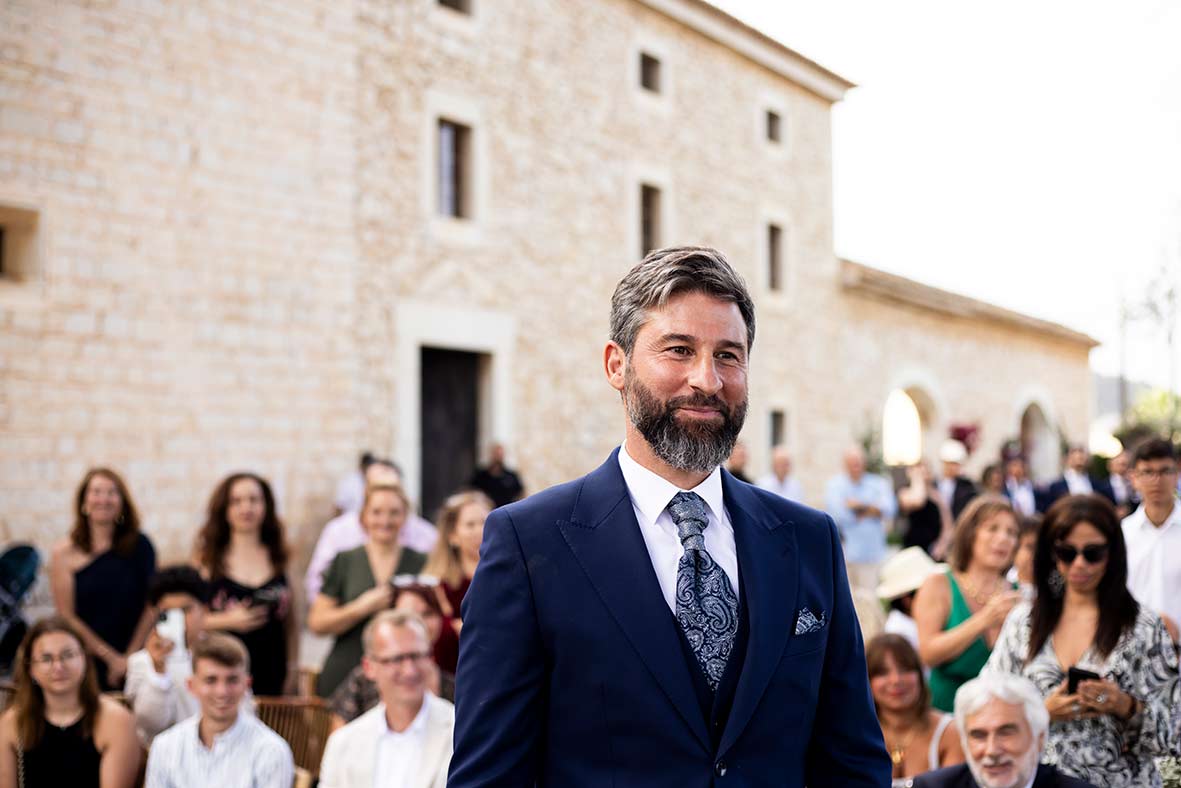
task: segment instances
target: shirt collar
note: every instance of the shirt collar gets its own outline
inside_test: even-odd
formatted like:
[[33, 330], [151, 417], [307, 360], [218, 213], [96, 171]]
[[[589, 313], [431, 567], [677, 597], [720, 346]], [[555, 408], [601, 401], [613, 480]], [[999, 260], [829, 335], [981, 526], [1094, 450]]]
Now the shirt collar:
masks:
[[394, 737], [411, 736], [418, 736], [426, 729], [429, 713], [429, 699], [432, 694], [428, 691], [424, 693], [422, 704], [419, 711], [406, 730], [399, 732], [389, 728], [385, 704], [381, 703], [379, 717], [383, 734]]
[[1143, 502], [1139, 507], [1130, 517], [1136, 518], [1136, 524], [1143, 530], [1150, 530], [1156, 532], [1163, 532], [1168, 529], [1174, 527], [1181, 528], [1181, 504], [1175, 497], [1171, 512], [1164, 522], [1159, 528], [1153, 525], [1148, 517]]
[[[240, 710], [234, 722], [228, 729], [213, 735], [212, 747], [207, 748], [209, 752], [216, 751], [220, 743], [231, 741], [239, 737], [246, 727], [245, 716]], [[198, 745], [203, 749], [206, 749], [203, 741], [201, 740], [200, 729], [201, 714], [195, 717], [197, 723], [195, 730]]]
[[[630, 456], [625, 442], [621, 447], [618, 456], [620, 468], [633, 503], [648, 521], [654, 523], [678, 492], [683, 492], [680, 488], [648, 469], [643, 467]], [[691, 490], [702, 498], [718, 523], [725, 523], [720, 467], [715, 467], [708, 477]]]

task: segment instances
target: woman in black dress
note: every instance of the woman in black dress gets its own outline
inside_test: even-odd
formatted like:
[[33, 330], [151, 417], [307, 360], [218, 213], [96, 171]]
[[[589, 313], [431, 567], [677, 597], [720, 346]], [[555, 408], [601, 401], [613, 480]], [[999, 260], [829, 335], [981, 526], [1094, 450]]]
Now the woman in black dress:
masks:
[[273, 493], [265, 479], [251, 473], [238, 473], [228, 477], [217, 486], [209, 502], [207, 520], [198, 537], [196, 559], [197, 567], [210, 583], [211, 601], [206, 623], [207, 629], [229, 631], [239, 637], [249, 652], [253, 692], [260, 697], [294, 694], [298, 678], [298, 618], [294, 610], [294, 597], [285, 573], [289, 553], [285, 541], [283, 526], [276, 513]]
[[63, 617], [55, 616], [40, 621], [28, 631], [17, 652], [14, 701], [0, 719], [0, 788], [19, 786], [68, 786], [74, 788], [130, 788], [135, 781], [141, 758], [132, 714], [118, 702], [99, 694], [94, 665], [84, 648], [81, 635]]
[[121, 689], [128, 655], [142, 647], [152, 623], [152, 615], [147, 605], [147, 588], [155, 569], [155, 554], [151, 542], [140, 531], [139, 516], [123, 480], [112, 469], [94, 468], [85, 475], [75, 495], [75, 523], [69, 535], [52, 547], [49, 575], [55, 606], [59, 612], [78, 632], [88, 652], [95, 657], [98, 680], [101, 689]]

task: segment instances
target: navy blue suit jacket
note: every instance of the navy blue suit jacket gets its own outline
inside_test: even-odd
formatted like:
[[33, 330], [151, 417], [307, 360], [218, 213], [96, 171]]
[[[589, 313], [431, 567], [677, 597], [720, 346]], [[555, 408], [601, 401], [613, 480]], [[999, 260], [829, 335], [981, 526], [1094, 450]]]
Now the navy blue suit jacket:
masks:
[[[967, 765], [962, 764], [919, 775], [911, 783], [914, 788], [979, 788]], [[1032, 788], [1096, 788], [1091, 783], [1063, 774], [1050, 765], [1039, 764]]]
[[[1041, 508], [1042, 511], [1048, 510], [1051, 505], [1061, 498], [1069, 494], [1069, 487], [1064, 477], [1060, 477], [1046, 488]], [[1091, 477], [1093, 492], [1106, 498], [1112, 503], [1116, 504], [1114, 492], [1109, 481]]]
[[[727, 722], [715, 745], [695, 693], [673, 616], [661, 592], [614, 452], [601, 467], [587, 476], [494, 511], [486, 522], [480, 562], [462, 608], [464, 623], [457, 674], [455, 743], [448, 788], [584, 788], [702, 788], [709, 786], [797, 788], [886, 788], [891, 769], [872, 704], [859, 626], [854, 613], [837, 531], [829, 516], [738, 481], [722, 470], [723, 496], [734, 529], [740, 576], [750, 620], [747, 648]], [[827, 621], [818, 631], [795, 635], [797, 613], [804, 608]]]

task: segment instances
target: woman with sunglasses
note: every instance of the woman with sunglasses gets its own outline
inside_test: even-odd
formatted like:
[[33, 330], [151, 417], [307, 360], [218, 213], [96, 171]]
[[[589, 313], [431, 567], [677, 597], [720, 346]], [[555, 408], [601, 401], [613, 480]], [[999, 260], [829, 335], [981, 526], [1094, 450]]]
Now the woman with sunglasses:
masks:
[[[1043, 758], [1065, 773], [1105, 788], [1145, 788], [1162, 785], [1153, 759], [1177, 751], [1179, 733], [1169, 719], [1178, 700], [1178, 657], [1157, 613], [1138, 604], [1127, 588], [1126, 549], [1116, 510], [1108, 500], [1096, 495], [1073, 495], [1062, 498], [1049, 509], [1039, 535], [1034, 560], [1036, 599], [1017, 606], [1006, 622], [986, 669], [1025, 675], [1041, 689], [1051, 721]], [[1074, 689], [1070, 687], [1069, 670], [1088, 670], [1093, 677], [1077, 676]]]
[[19, 788], [41, 786], [69, 786], [73, 788], [129, 788], [135, 781], [141, 755], [136, 736], [132, 714], [117, 701], [99, 694], [94, 664], [84, 649], [81, 635], [64, 617], [52, 616], [33, 625], [18, 648], [14, 681], [16, 689], [12, 704], [0, 718], [0, 788]]

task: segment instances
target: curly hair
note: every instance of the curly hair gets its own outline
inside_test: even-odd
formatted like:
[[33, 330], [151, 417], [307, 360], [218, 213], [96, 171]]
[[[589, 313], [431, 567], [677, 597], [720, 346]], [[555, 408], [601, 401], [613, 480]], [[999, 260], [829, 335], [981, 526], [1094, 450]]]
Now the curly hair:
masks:
[[285, 540], [283, 524], [277, 516], [272, 489], [266, 480], [254, 473], [241, 472], [229, 475], [216, 487], [209, 500], [206, 520], [198, 535], [196, 552], [199, 563], [208, 572], [211, 579], [216, 579], [224, 575], [225, 554], [229, 546], [231, 529], [227, 517], [232, 487], [240, 480], [251, 480], [259, 485], [265, 504], [265, 512], [259, 533], [260, 542], [267, 548], [275, 573], [281, 573], [285, 570], [289, 557], [289, 550]]

